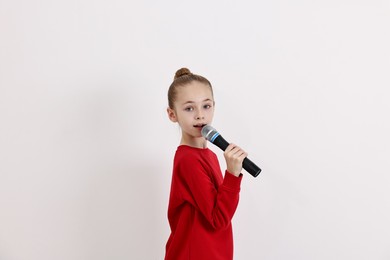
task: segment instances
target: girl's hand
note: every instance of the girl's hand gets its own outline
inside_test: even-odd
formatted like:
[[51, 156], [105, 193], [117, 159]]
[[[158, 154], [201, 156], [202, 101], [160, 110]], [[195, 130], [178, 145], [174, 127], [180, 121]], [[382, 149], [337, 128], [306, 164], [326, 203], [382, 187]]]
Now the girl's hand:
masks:
[[239, 176], [242, 170], [242, 164], [244, 159], [248, 154], [243, 150], [239, 147], [234, 144], [230, 143], [224, 152], [224, 156], [226, 161], [227, 167], [227, 171], [236, 176]]

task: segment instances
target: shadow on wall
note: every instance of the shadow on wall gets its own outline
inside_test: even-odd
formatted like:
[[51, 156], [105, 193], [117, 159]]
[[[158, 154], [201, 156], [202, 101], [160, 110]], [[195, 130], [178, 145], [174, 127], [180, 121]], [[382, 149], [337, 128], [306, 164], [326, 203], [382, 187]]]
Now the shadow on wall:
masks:
[[[161, 259], [163, 254], [169, 226], [166, 217], [169, 184], [164, 183], [163, 165], [157, 159], [150, 163], [150, 158], [159, 158], [151, 154], [152, 149], [148, 149], [148, 144], [142, 143], [134, 133], [134, 122], [141, 122], [139, 110], [137, 102], [132, 102], [133, 95], [128, 87], [113, 86], [96, 88], [84, 92], [63, 102], [60, 108], [66, 109], [65, 118], [61, 123], [63, 149], [68, 159], [73, 180], [80, 183], [78, 190], [79, 201], [75, 201], [79, 206], [81, 212], [75, 213], [80, 218], [79, 229], [76, 240], [83, 245], [78, 245], [86, 259], [104, 260], [109, 259]], [[71, 102], [73, 106], [66, 106]], [[163, 199], [161, 194], [166, 195]]]
[[[134, 124], [138, 119], [139, 109], [133, 107], [132, 96], [130, 91], [126, 92], [122, 89], [116, 90], [112, 88], [88, 96], [88, 101], [82, 107], [85, 119], [79, 119], [83, 127], [82, 134], [88, 141], [82, 144], [85, 158], [91, 165], [86, 168], [84, 183], [85, 187], [82, 214], [81, 234], [84, 238], [84, 248], [87, 259], [161, 259], [163, 254], [168, 226], [166, 215], [169, 188], [169, 184], [163, 183], [165, 175], [161, 174], [163, 166], [157, 159], [151, 163], [150, 158], [159, 158], [152, 155], [147, 143], [142, 143], [134, 132]], [[165, 198], [160, 197], [163, 193]]]
[[165, 209], [166, 205], [161, 205], [162, 186], [156, 174], [160, 172], [157, 166], [129, 162], [121, 168], [109, 167], [96, 173], [90, 180], [88, 187], [88, 196], [85, 207], [84, 232], [87, 239], [88, 259], [160, 259], [164, 249], [161, 243], [164, 239], [160, 239], [165, 236], [164, 231], [165, 219], [161, 219], [162, 213]]

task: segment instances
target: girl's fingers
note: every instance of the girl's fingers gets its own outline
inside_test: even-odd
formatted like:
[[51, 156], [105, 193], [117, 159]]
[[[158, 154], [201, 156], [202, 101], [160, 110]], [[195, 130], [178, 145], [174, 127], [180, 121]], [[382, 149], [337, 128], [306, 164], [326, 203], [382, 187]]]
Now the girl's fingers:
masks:
[[238, 146], [232, 143], [226, 148], [225, 152], [228, 157], [230, 157], [235, 158], [240, 160], [244, 160], [245, 157], [247, 157], [247, 153]]

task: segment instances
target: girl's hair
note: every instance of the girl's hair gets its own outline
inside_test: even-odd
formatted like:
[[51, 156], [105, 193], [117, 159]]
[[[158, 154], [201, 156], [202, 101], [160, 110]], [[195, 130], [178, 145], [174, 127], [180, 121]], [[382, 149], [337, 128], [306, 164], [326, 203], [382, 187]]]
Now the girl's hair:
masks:
[[177, 70], [175, 74], [174, 79], [168, 90], [168, 103], [170, 108], [173, 109], [177, 94], [177, 89], [186, 85], [194, 81], [197, 81], [204, 84], [209, 86], [212, 94], [213, 96], [213, 91], [211, 83], [205, 77], [191, 73], [191, 71], [187, 68], [182, 68], [178, 70]]

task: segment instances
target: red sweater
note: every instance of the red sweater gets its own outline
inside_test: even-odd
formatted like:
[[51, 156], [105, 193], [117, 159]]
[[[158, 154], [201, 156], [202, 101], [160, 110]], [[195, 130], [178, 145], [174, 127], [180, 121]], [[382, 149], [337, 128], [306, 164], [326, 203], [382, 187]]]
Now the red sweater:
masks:
[[168, 218], [171, 230], [170, 236], [166, 245], [166, 251], [165, 260], [233, 260], [233, 240], [231, 220], [234, 214], [238, 204], [240, 187], [242, 176], [236, 177], [226, 171], [223, 178], [217, 157], [210, 149], [195, 148], [188, 146], [182, 145], [177, 148], [174, 160], [171, 188], [168, 210]]

